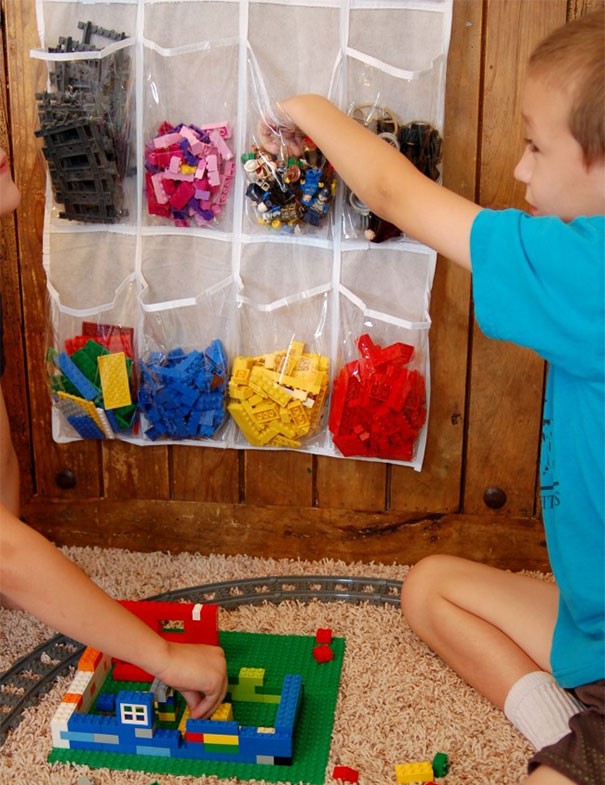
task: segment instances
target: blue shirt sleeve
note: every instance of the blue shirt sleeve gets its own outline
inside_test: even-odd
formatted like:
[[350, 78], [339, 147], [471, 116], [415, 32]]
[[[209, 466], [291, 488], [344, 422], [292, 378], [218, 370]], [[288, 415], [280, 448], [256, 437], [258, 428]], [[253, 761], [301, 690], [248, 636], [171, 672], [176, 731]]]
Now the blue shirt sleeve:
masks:
[[532, 217], [518, 210], [493, 211], [485, 209], [476, 216], [471, 233], [471, 255], [476, 318], [483, 332], [490, 337], [510, 341], [534, 350], [550, 363], [564, 367], [571, 373], [590, 379], [602, 378], [605, 352], [603, 332], [605, 317], [605, 216], [582, 218], [566, 223], [555, 217]]

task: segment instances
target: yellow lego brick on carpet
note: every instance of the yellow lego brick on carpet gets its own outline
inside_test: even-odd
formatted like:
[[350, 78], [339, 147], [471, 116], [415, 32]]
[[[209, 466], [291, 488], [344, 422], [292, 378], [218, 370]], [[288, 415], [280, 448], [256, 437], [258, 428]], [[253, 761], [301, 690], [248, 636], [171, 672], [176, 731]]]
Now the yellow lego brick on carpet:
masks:
[[415, 762], [399, 764], [395, 765], [396, 782], [400, 785], [406, 785], [410, 783], [426, 783], [432, 781], [434, 777], [432, 763], [427, 761]]

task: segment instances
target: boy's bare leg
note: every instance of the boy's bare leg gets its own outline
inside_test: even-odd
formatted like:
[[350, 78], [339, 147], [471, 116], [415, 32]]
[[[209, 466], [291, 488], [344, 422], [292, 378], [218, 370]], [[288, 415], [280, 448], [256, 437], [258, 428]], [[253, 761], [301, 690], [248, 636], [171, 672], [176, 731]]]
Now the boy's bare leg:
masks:
[[562, 774], [547, 766], [540, 766], [530, 775], [523, 781], [523, 785], [573, 785], [573, 781]]
[[524, 675], [539, 670], [550, 671], [549, 656], [558, 603], [558, 590], [555, 584], [526, 576], [503, 571], [478, 563], [451, 556], [432, 556], [419, 562], [411, 571], [404, 583], [402, 594], [402, 611], [411, 628], [465, 680], [501, 709], [512, 686]]

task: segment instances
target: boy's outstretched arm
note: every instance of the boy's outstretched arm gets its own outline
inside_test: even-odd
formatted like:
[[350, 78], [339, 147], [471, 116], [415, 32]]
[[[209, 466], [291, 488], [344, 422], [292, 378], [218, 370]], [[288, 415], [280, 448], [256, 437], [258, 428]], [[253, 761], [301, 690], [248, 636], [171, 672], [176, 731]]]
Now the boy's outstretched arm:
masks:
[[[481, 208], [472, 202], [442, 187], [420, 173], [405, 157], [386, 142], [342, 112], [328, 100], [318, 95], [298, 95], [281, 102], [279, 106], [299, 128], [315, 142], [353, 192], [375, 213], [399, 227], [405, 233], [470, 270], [470, 234], [473, 220]], [[271, 131], [267, 126], [267, 133], [260, 143], [270, 142]]]
[[138, 618], [110, 597], [44, 537], [19, 520], [4, 505], [0, 503], [0, 592], [14, 603], [62, 633], [109, 655], [137, 665], [183, 693], [193, 717], [209, 716], [222, 701], [227, 689], [226, 663], [223, 650], [217, 646], [172, 643], [165, 640]]

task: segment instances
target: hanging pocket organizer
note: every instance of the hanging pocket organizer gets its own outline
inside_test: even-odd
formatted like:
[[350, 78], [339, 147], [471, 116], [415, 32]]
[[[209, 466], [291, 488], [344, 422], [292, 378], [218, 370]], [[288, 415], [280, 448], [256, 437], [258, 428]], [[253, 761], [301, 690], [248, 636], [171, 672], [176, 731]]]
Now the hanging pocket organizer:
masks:
[[[275, 100], [300, 92], [321, 93], [368, 124], [385, 115], [395, 117], [398, 131], [414, 123], [441, 133], [452, 0], [238, 0], [81, 0], [37, 0], [41, 48], [31, 54], [48, 62], [49, 84], [41, 105], [41, 131], [50, 173], [44, 235], [44, 257], [50, 304], [49, 376], [53, 398], [54, 439], [118, 437], [143, 445], [156, 442], [243, 448], [296, 449], [324, 455], [389, 461], [421, 469], [426, 439], [430, 395], [429, 306], [436, 254], [396, 233], [384, 242], [366, 240], [367, 216], [314, 149], [270, 193], [265, 181], [273, 161], [255, 159], [256, 131], [260, 117]], [[56, 94], [69, 71], [84, 78], [100, 78], [95, 113], [110, 120], [101, 144], [115, 158], [81, 196], [84, 206], [70, 212], [63, 201], [77, 185], [58, 183], [52, 110], [44, 119], [44, 107], [57, 107]], [[83, 403], [59, 364], [91, 340], [93, 385]], [[348, 372], [350, 390], [377, 397], [351, 415], [341, 391]], [[87, 33], [96, 51], [59, 40], [70, 36], [81, 45]], [[182, 406], [162, 409], [174, 392], [175, 383]], [[440, 167], [439, 151], [434, 148], [433, 167]], [[124, 402], [129, 390], [135, 416]], [[91, 358], [76, 355], [84, 369]]]

